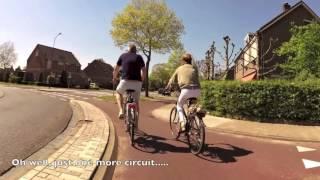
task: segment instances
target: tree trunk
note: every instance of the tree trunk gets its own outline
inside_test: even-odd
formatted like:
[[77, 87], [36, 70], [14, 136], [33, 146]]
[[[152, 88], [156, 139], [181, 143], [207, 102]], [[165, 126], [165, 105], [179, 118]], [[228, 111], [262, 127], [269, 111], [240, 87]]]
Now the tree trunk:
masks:
[[151, 52], [147, 57], [146, 68], [146, 72], [145, 87], [145, 96], [148, 97], [149, 97], [149, 66], [151, 58]]

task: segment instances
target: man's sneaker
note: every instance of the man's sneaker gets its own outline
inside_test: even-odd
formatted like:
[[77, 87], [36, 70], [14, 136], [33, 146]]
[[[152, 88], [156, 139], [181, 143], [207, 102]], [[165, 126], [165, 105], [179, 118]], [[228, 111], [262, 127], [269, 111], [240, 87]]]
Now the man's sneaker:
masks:
[[180, 131], [182, 132], [186, 130], [185, 127], [186, 124], [185, 121], [181, 121], [180, 124]]

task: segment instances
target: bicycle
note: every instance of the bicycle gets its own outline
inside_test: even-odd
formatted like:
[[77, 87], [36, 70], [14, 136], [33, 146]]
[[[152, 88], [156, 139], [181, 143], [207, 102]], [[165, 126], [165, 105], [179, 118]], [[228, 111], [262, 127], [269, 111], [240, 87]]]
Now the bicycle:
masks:
[[170, 127], [172, 135], [177, 139], [180, 137], [180, 134], [184, 133], [187, 138], [187, 139], [191, 153], [196, 155], [202, 152], [203, 149], [205, 145], [205, 125], [203, 121], [203, 119], [205, 116], [206, 112], [199, 107], [197, 103], [197, 98], [190, 98], [188, 99], [187, 100], [187, 113], [184, 108], [183, 110], [184, 116], [187, 122], [186, 121], [185, 131], [182, 132], [180, 129], [180, 125], [178, 115], [176, 104], [171, 110], [170, 113]]
[[124, 112], [125, 117], [124, 118], [126, 126], [126, 130], [129, 134], [132, 147], [134, 145], [134, 141], [135, 127], [137, 123], [137, 105], [133, 96], [133, 94], [135, 91], [136, 90], [129, 89], [127, 90], [126, 91], [126, 100], [123, 106]]

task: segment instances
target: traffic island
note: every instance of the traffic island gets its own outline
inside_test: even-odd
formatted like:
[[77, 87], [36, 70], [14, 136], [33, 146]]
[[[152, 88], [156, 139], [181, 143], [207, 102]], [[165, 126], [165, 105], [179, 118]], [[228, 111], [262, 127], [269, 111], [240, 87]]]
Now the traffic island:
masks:
[[115, 157], [116, 138], [114, 129], [111, 121], [103, 111], [91, 104], [83, 101], [72, 100], [71, 104], [73, 111], [73, 117], [65, 131], [51, 142], [45, 147], [30, 157], [24, 160], [13, 160], [12, 163], [16, 166], [2, 177], [6, 179], [36, 180], [43, 179], [66, 179], [70, 180], [77, 179], [81, 180], [88, 179], [103, 179], [106, 173], [112, 174], [111, 170], [105, 167], [97, 166], [98, 162], [110, 160]]

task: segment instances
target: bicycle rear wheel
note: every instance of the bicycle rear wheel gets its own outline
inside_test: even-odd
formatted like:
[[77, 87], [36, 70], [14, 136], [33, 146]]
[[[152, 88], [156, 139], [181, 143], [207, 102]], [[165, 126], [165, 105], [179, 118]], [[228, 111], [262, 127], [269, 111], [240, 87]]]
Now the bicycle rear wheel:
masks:
[[188, 141], [191, 153], [195, 154], [196, 155], [202, 152], [203, 148], [205, 144], [205, 127], [201, 118], [200, 118], [196, 116], [190, 119], [190, 125], [187, 138], [188, 138]]
[[129, 132], [131, 144], [133, 147], [134, 143], [134, 140], [135, 128], [136, 114], [134, 109], [130, 108], [129, 111], [129, 117], [131, 117], [127, 120], [129, 120]]
[[180, 127], [178, 115], [177, 111], [176, 106], [172, 108], [170, 114], [170, 127], [172, 135], [177, 139], [179, 138], [180, 134]]

